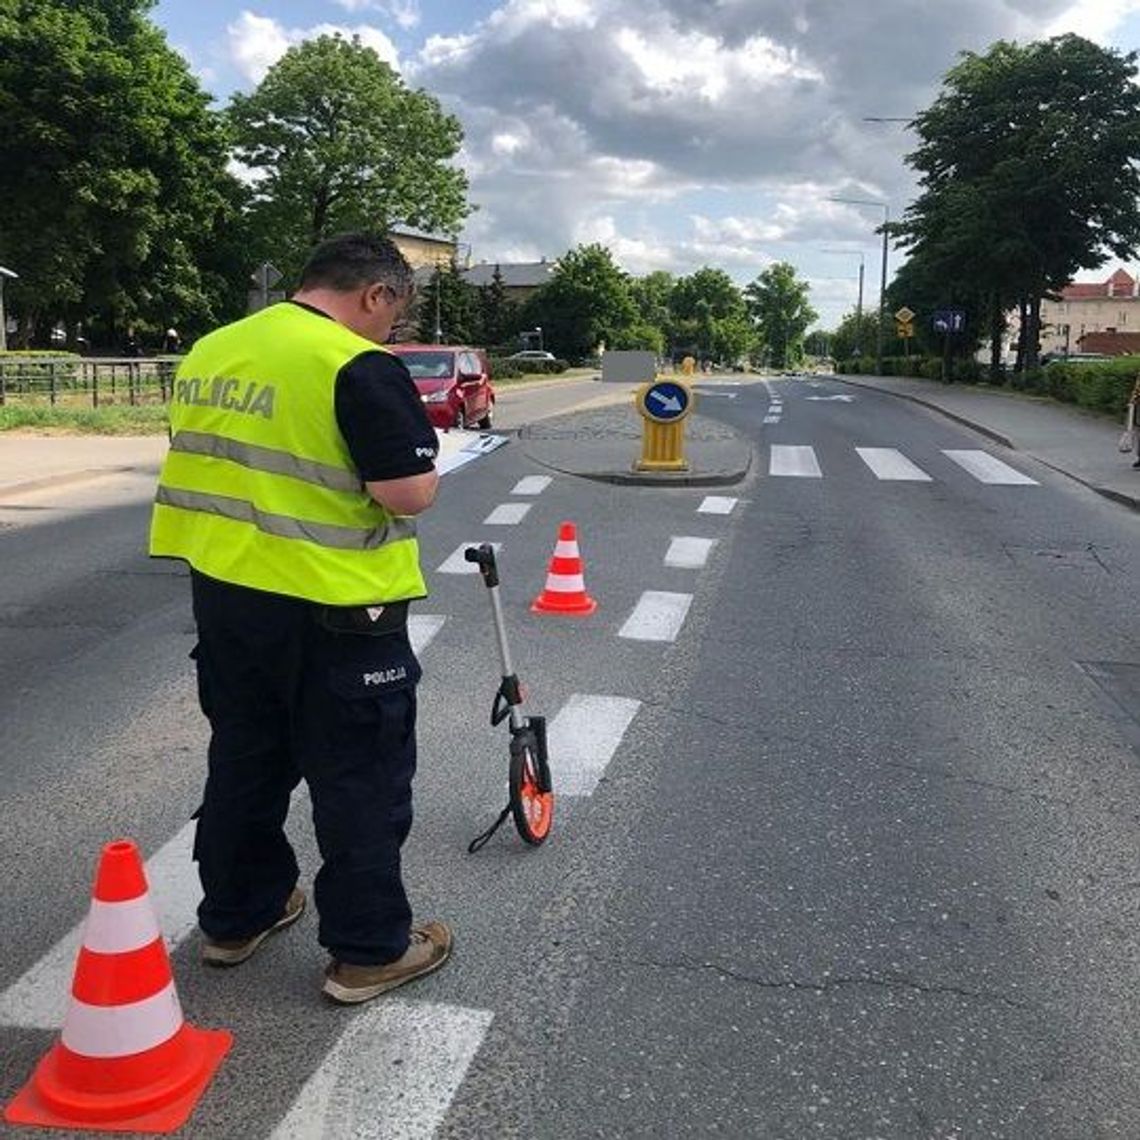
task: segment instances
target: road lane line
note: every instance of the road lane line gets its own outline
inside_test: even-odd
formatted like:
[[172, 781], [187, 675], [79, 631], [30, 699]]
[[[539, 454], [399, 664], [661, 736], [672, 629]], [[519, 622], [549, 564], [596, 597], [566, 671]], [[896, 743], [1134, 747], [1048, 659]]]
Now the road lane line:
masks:
[[446, 615], [422, 614], [413, 614], [408, 616], [408, 630], [413, 652], [418, 656], [426, 649], [447, 620]]
[[626, 730], [641, 707], [641, 702], [634, 699], [601, 695], [573, 694], [548, 725], [548, 742], [553, 779], [557, 794], [584, 796], [592, 794], [617, 749]]
[[772, 445], [770, 459], [769, 472], [770, 476], [818, 478], [822, 476], [813, 447], [807, 446]]
[[674, 641], [678, 635], [692, 601], [692, 594], [657, 591], [644, 591], [633, 612], [620, 629], [618, 636], [626, 639], [648, 641]]
[[290, 1110], [272, 1134], [272, 1140], [430, 1140], [446, 1116], [447, 1110], [482, 1042], [493, 1017], [491, 1011], [431, 1003], [415, 1003], [387, 997], [352, 1018], [316, 1072], [307, 1081]]
[[719, 496], [706, 496], [697, 509], [698, 513], [705, 513], [725, 515], [730, 514], [738, 502], [738, 498]]
[[532, 504], [512, 502], [498, 505], [484, 520], [484, 525], [516, 525], [524, 518], [531, 508]]
[[700, 568], [706, 565], [710, 553], [717, 540], [690, 536], [673, 536], [665, 558], [665, 566], [684, 568]]
[[511, 494], [522, 495], [538, 495], [552, 482], [552, 477], [542, 476], [528, 476], [521, 479], [512, 490]]
[[864, 448], [856, 447], [856, 452], [878, 479], [886, 481], [916, 481], [931, 482], [931, 477], [896, 449], [882, 448]]
[[948, 450], [944, 449], [942, 453], [982, 483], [1000, 485], [1038, 485], [1037, 481], [1025, 475], [983, 450]]
[[[437, 569], [437, 573], [452, 574], [474, 574], [478, 572], [477, 564], [465, 561], [464, 552], [469, 546], [481, 545], [477, 540], [471, 540], [460, 545]], [[502, 544], [496, 543], [490, 543], [497, 555], [500, 551]]]
[[778, 415], [769, 415], [764, 417], [763, 424], [776, 424], [780, 422], [780, 416]]

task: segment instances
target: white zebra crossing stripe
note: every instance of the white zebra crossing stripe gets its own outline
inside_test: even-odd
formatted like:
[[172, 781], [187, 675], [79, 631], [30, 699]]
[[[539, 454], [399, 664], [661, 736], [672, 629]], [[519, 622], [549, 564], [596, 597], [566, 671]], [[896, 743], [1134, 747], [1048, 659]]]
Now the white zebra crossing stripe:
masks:
[[573, 694], [548, 726], [548, 741], [553, 777], [557, 794], [588, 796], [593, 792], [617, 749], [625, 732], [641, 707], [641, 702], [630, 698], [601, 695]]
[[[437, 573], [452, 574], [474, 574], [479, 572], [477, 564], [464, 560], [464, 552], [468, 547], [480, 545], [478, 541], [472, 540], [461, 544], [437, 569]], [[502, 544], [496, 543], [489, 543], [497, 555]]]
[[484, 525], [516, 525], [524, 518], [531, 508], [531, 503], [505, 503], [497, 506], [484, 520]]
[[420, 614], [413, 614], [408, 617], [408, 630], [413, 652], [419, 655], [425, 650], [446, 622], [446, 615]]
[[857, 447], [856, 452], [878, 479], [888, 481], [911, 481], [930, 482], [932, 478], [923, 471], [900, 452], [894, 449], [884, 448], [865, 448]]
[[1037, 481], [1021, 473], [985, 451], [979, 450], [948, 450], [944, 449], [942, 453], [982, 483], [996, 485], [1038, 485]]
[[822, 474], [812, 446], [771, 445], [769, 472], [770, 476], [820, 478]]
[[665, 566], [684, 568], [700, 568], [705, 566], [716, 540], [689, 536], [673, 536], [665, 558]]
[[713, 496], [706, 496], [697, 509], [698, 513], [704, 513], [726, 515], [732, 512], [738, 501], [735, 497]]
[[780, 416], [778, 415], [768, 415], [764, 417], [763, 424], [775, 424], [780, 422]]
[[672, 641], [676, 639], [692, 602], [692, 594], [657, 591], [646, 591], [642, 595], [633, 612], [620, 629], [618, 636], [626, 639], [646, 641]]
[[518, 481], [511, 493], [517, 495], [539, 495], [552, 481], [551, 477], [543, 476], [527, 476]]
[[440, 1126], [494, 1016], [490, 1011], [430, 1003], [415, 1003], [387, 997], [352, 1018], [320, 1067], [309, 1079], [288, 1113], [272, 1134], [272, 1140], [430, 1140]]

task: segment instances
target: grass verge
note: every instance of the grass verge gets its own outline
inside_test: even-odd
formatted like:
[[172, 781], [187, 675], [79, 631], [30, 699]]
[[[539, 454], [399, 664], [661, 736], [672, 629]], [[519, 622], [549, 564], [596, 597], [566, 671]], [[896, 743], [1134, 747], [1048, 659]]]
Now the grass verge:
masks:
[[0, 407], [0, 431], [21, 431], [41, 434], [138, 435], [165, 434], [168, 426], [167, 409], [161, 405], [115, 405], [98, 408], [91, 408], [9, 404]]

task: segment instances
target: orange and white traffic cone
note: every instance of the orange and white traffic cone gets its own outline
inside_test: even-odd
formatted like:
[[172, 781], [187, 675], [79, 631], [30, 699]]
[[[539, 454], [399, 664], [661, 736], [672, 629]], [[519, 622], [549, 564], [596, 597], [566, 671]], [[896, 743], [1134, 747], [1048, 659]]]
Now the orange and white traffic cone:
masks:
[[171, 1133], [186, 1121], [232, 1043], [229, 1032], [197, 1029], [184, 1021], [165, 946], [150, 900], [140, 854], [132, 840], [118, 840], [104, 846], [72, 985], [71, 999], [60, 1039], [42, 1059], [28, 1082], [5, 1108], [4, 1117], [10, 1123], [81, 1130]]
[[583, 564], [578, 545], [575, 523], [571, 522], [562, 522], [559, 535], [549, 566], [545, 587], [532, 604], [531, 611], [538, 613], [565, 614], [582, 616], [595, 612], [598, 603], [586, 593]]

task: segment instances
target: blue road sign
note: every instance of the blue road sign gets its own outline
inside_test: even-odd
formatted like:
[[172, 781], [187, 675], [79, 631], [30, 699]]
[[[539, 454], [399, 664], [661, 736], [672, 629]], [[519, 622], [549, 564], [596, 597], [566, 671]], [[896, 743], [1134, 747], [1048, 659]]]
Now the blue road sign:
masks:
[[932, 323], [934, 331], [942, 333], [959, 333], [964, 330], [966, 322], [966, 314], [964, 310], [955, 308], [934, 311]]
[[671, 381], [664, 380], [653, 383], [645, 392], [642, 403], [645, 412], [650, 418], [663, 422], [669, 422], [681, 418], [688, 410], [691, 398], [688, 390], [681, 384]]

